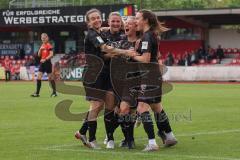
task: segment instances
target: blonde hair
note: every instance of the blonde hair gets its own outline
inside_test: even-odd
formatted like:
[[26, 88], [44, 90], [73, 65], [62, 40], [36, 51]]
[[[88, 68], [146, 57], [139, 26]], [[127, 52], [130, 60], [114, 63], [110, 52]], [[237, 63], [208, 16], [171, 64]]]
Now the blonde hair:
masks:
[[122, 18], [119, 12], [111, 12], [108, 17], [108, 21], [112, 16], [119, 16], [121, 20], [121, 28], [119, 29], [124, 30], [124, 23]]
[[46, 33], [41, 33], [41, 36], [47, 36], [48, 38], [48, 34]]
[[121, 17], [120, 13], [118, 12], [111, 12], [108, 17], [109, 18], [112, 16], [117, 16]]
[[134, 16], [128, 16], [126, 20], [130, 19], [131, 20], [135, 20], [137, 18]]

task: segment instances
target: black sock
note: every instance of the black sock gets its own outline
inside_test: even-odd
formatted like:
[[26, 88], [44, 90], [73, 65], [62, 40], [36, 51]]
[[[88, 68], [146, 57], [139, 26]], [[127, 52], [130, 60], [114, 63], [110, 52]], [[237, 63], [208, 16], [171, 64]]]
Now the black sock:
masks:
[[88, 128], [88, 122], [89, 121], [85, 120], [82, 125], [79, 131], [80, 134], [82, 135], [86, 135]]
[[114, 124], [114, 131], [117, 129], [120, 124], [118, 120], [119, 116], [118, 114], [114, 113], [113, 126]]
[[144, 128], [144, 129], [148, 136], [148, 139], [155, 139], [154, 128], [152, 119], [150, 114], [149, 111], [147, 111], [141, 114], [141, 118]]
[[104, 116], [104, 120], [106, 132], [108, 140], [108, 141], [110, 140], [114, 140], [113, 136], [114, 130], [114, 119], [115, 119], [114, 115], [114, 111], [112, 110], [105, 109]]
[[81, 129], [80, 127], [79, 133], [83, 135], [86, 135], [86, 133], [88, 129], [88, 121], [87, 120], [89, 112], [88, 111], [85, 119], [83, 123]]
[[135, 119], [130, 122], [129, 131], [129, 135], [130, 141], [134, 141], [134, 127], [136, 120]]
[[125, 139], [124, 140], [128, 142], [130, 141], [130, 129], [129, 131], [130, 127], [130, 123], [129, 114], [125, 114], [127, 115], [123, 115], [119, 116], [119, 121], [121, 124], [121, 128]]
[[88, 121], [89, 131], [89, 142], [91, 142], [95, 140], [96, 140], [96, 135], [97, 125], [97, 121]]
[[126, 131], [124, 122], [121, 122], [120, 124], [122, 132], [124, 136], [124, 141], [128, 140], [127, 139], [127, 132]]
[[37, 87], [36, 94], [39, 94], [40, 92], [41, 84], [41, 80], [37, 80]]
[[170, 133], [172, 131], [169, 121], [167, 114], [163, 111], [165, 110], [163, 110], [159, 113], [154, 113], [155, 120], [159, 131], [160, 132]]
[[54, 80], [52, 80], [50, 81], [53, 92], [53, 94], [56, 94], [56, 85]]

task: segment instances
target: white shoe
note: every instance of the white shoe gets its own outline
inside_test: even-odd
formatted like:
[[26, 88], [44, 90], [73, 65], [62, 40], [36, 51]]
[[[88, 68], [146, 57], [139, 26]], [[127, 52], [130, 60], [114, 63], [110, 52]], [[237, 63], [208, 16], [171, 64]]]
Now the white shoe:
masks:
[[174, 132], [169, 132], [171, 133], [165, 133], [166, 137], [164, 145], [166, 147], [170, 147], [176, 145], [178, 142], [173, 133]]
[[104, 138], [103, 144], [107, 145], [108, 141], [108, 138], [106, 134], [105, 140]]
[[178, 142], [176, 138], [174, 137], [175, 138], [167, 139], [165, 141], [164, 147], [170, 147], [176, 145]]
[[109, 149], [114, 149], [114, 145], [115, 145], [113, 140], [111, 140], [107, 142], [107, 144], [106, 148]]
[[95, 149], [101, 149], [101, 147], [97, 144], [96, 140], [93, 141], [88, 143], [90, 148]]
[[155, 151], [159, 150], [159, 146], [157, 145], [150, 144], [152, 145], [149, 144], [147, 145], [146, 146], [142, 151], [147, 152]]

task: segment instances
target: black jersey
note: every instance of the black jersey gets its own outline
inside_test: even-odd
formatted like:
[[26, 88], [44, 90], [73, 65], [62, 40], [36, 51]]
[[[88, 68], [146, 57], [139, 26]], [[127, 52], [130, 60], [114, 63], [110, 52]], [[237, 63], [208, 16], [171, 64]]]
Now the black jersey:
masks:
[[104, 42], [102, 38], [100, 33], [99, 33], [95, 30], [91, 28], [89, 29], [84, 41], [84, 50], [85, 54], [92, 54], [97, 56], [98, 57], [103, 58], [103, 54], [102, 54], [100, 46], [103, 44], [104, 44]]
[[[135, 48], [136, 41], [132, 42], [131, 42], [127, 40], [122, 40], [118, 42], [118, 47], [119, 49], [130, 50], [134, 50]], [[119, 57], [124, 59], [130, 62], [136, 62], [132, 59], [131, 58], [131, 57], [124, 55], [123, 55], [119, 56]]]
[[[101, 35], [106, 45], [107, 45], [111, 46], [115, 48], [119, 48], [119, 42], [125, 39], [126, 39], [126, 37], [123, 31], [121, 31], [117, 33], [112, 34], [109, 29], [108, 31], [102, 32]], [[108, 72], [110, 72], [110, 60], [112, 59], [108, 58], [105, 58], [104, 63], [104, 70]]]
[[[87, 67], [84, 68], [83, 77], [83, 84], [85, 88], [86, 95], [86, 99], [89, 100], [103, 100], [103, 97], [105, 97], [105, 92], [100, 92], [103, 91], [110, 90], [112, 87], [110, 81], [110, 77], [107, 71], [106, 73], [104, 69], [105, 65], [102, 70], [102, 62], [101, 65], [97, 59], [96, 63], [89, 55], [89, 58], [86, 58]], [[85, 49], [85, 54], [90, 54], [95, 56], [99, 58], [103, 61], [104, 61], [104, 57], [100, 46], [104, 44], [104, 42], [102, 38], [100, 33], [99, 33], [93, 29], [89, 29], [87, 34], [85, 38], [85, 45], [84, 43]]]
[[158, 46], [158, 42], [157, 35], [152, 31], [148, 30], [148, 31], [144, 33], [141, 39], [139, 46], [137, 50], [138, 53], [142, 55], [143, 54], [147, 52], [149, 52], [151, 55], [150, 62], [157, 62]]
[[112, 46], [116, 48], [120, 48], [117, 46], [118, 44], [117, 42], [124, 40], [126, 40], [126, 36], [123, 31], [121, 31], [117, 33], [112, 34], [109, 29], [108, 31], [104, 32], [101, 33], [102, 37], [104, 41], [107, 45]]
[[[162, 92], [161, 87], [162, 89], [161, 73], [158, 65], [150, 64], [146, 64], [140, 67], [141, 72], [143, 70], [149, 70], [148, 74], [141, 77], [141, 83], [140, 88], [137, 89], [140, 90], [138, 97], [138, 101], [140, 102], [144, 102], [148, 104], [157, 103], [161, 102], [161, 96]], [[158, 39], [156, 34], [152, 31], [148, 30], [147, 32], [143, 33], [140, 43], [138, 47], [137, 52], [141, 55], [147, 52], [151, 54], [150, 61], [151, 62], [155, 62], [153, 63], [157, 64], [158, 44]]]

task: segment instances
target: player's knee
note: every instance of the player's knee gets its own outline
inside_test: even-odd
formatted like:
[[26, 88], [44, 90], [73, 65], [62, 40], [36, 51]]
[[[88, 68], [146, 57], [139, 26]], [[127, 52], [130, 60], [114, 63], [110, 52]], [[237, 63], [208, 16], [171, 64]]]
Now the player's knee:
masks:
[[130, 113], [130, 112], [129, 108], [125, 107], [126, 108], [121, 108], [120, 111], [121, 116], [122, 115], [126, 115]]
[[163, 109], [161, 104], [159, 103], [155, 103], [150, 105], [152, 110], [152, 111], [157, 112], [161, 112], [162, 110]]
[[93, 102], [91, 102], [90, 110], [98, 113], [99, 112], [103, 109], [103, 102], [95, 101]]
[[139, 114], [149, 111], [149, 108], [147, 104], [143, 102], [139, 102], [138, 105], [137, 109], [138, 113], [141, 113]]
[[120, 106], [120, 114], [125, 115], [130, 113], [130, 109], [128, 104], [126, 102], [122, 102]]

